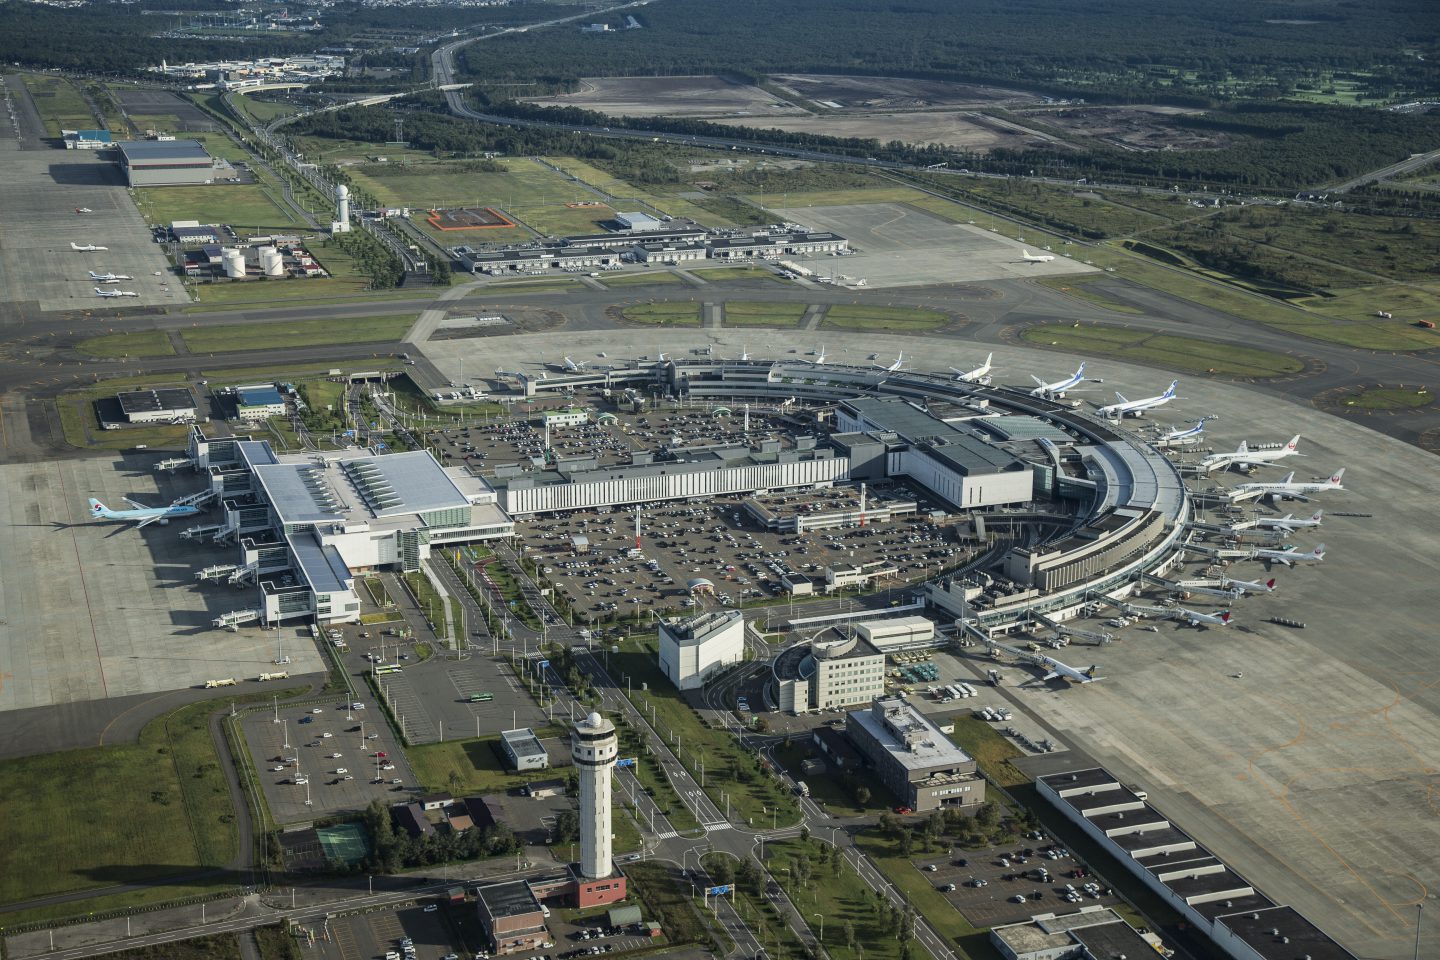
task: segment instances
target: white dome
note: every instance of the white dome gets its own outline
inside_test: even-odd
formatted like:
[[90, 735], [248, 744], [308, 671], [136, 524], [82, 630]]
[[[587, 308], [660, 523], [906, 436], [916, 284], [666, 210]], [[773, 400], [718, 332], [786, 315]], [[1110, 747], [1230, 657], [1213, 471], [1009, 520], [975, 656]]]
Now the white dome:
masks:
[[599, 727], [603, 721], [601, 715], [597, 712], [591, 712], [587, 719], [588, 724], [593, 727]]
[[348, 186], [341, 184], [336, 187], [335, 194], [337, 198], [345, 198], [349, 196], [349, 191]]

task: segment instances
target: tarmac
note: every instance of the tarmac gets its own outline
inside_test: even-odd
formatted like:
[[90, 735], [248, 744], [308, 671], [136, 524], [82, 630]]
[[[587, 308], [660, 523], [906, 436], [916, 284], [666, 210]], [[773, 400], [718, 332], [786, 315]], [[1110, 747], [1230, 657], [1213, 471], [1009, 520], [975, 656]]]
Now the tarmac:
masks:
[[[1191, 422], [1202, 413], [1220, 415], [1207, 425], [1208, 446], [1219, 450], [1302, 435], [1298, 480], [1346, 467], [1344, 492], [1321, 495], [1325, 527], [1294, 538], [1303, 549], [1326, 542], [1324, 563], [1275, 571], [1278, 591], [1235, 604], [1235, 625], [1222, 631], [1161, 625], [1159, 635], [1130, 629], [1106, 648], [1066, 647], [1058, 656], [1073, 664], [1098, 663], [1106, 681], [1076, 689], [1022, 682], [1022, 668], [1007, 666], [1005, 696], [1054, 733], [1150, 791], [1153, 802], [1275, 900], [1291, 903], [1361, 955], [1399, 960], [1413, 949], [1415, 904], [1440, 886], [1440, 827], [1430, 801], [1440, 747], [1440, 669], [1424, 643], [1433, 629], [1431, 586], [1438, 577], [1433, 508], [1426, 494], [1440, 477], [1433, 455], [1365, 428], [1248, 386], [1181, 377], [1185, 397], [1153, 418], [1170, 425]], [[541, 358], [607, 352], [612, 361], [656, 350], [654, 332], [596, 330], [425, 346], [440, 371], [458, 377], [458, 352], [469, 350], [466, 369], [534, 369]], [[996, 346], [997, 382], [1016, 384], [1073, 370], [1074, 358], [1026, 348]], [[1112, 390], [1147, 397], [1170, 379], [1153, 370], [1106, 360], [1092, 363], [1107, 383], [1092, 398], [1104, 403]], [[829, 356], [841, 362], [862, 363], [873, 351], [891, 357], [914, 338], [826, 334]], [[753, 331], [663, 331], [661, 347], [676, 354], [710, 343], [720, 355], [734, 355]], [[926, 367], [974, 365], [991, 346], [938, 338], [926, 341]], [[819, 346], [799, 332], [772, 334], [769, 353], [793, 358]], [[1263, 565], [1247, 561], [1230, 571], [1237, 578], [1267, 578]], [[1273, 615], [1308, 623], [1302, 631], [1264, 622]], [[1423, 941], [1440, 955], [1440, 927]], [[992, 664], [975, 655], [976, 677]], [[1281, 513], [1313, 506], [1283, 503]]]
[[250, 628], [234, 633], [214, 628], [210, 622], [221, 613], [254, 605], [253, 589], [196, 584], [195, 571], [230, 558], [230, 550], [178, 538], [188, 519], [138, 530], [132, 523], [90, 522], [85, 499], [93, 496], [115, 508], [125, 508], [122, 495], [156, 505], [195, 490], [194, 482], [133, 469], [124, 459], [95, 458], [0, 466], [0, 712], [203, 687], [206, 681], [235, 678], [241, 690], [261, 672], [275, 672], [282, 642], [292, 677], [325, 670], [308, 632], [291, 626], [279, 632]]
[[864, 278], [868, 287], [880, 288], [1092, 273], [1099, 269], [1068, 258], [1061, 253], [1047, 254], [1039, 245], [1029, 251], [1035, 255], [1053, 255], [1052, 262], [1024, 261], [1025, 244], [979, 226], [952, 222], [900, 203], [884, 203], [777, 209], [786, 220], [845, 236], [857, 252], [854, 256], [796, 258], [820, 276], [838, 276], [841, 272], [855, 278]]

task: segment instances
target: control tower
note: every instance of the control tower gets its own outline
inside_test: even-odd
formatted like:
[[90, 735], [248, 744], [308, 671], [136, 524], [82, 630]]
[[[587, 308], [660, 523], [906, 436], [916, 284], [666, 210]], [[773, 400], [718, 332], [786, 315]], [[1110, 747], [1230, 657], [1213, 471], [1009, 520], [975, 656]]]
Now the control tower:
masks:
[[612, 848], [612, 770], [618, 755], [618, 742], [613, 724], [595, 711], [578, 724], [572, 736], [572, 756], [579, 778], [580, 874], [586, 879], [596, 879], [610, 876], [613, 871]]

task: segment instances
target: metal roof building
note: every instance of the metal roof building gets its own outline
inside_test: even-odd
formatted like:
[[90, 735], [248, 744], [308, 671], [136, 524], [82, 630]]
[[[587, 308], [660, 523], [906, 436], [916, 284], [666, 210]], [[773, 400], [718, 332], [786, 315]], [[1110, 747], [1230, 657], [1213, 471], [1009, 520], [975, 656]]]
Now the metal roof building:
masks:
[[193, 140], [122, 141], [117, 144], [120, 164], [130, 187], [147, 186], [204, 184], [216, 176], [216, 163], [200, 142]]
[[132, 391], [119, 393], [117, 398], [128, 421], [132, 423], [161, 422], [181, 420], [194, 420], [196, 413], [196, 402], [190, 390], [183, 388], [166, 388], [158, 390]]
[[501, 746], [508, 762], [516, 771], [522, 771], [543, 769], [549, 766], [549, 755], [531, 727], [501, 731]]

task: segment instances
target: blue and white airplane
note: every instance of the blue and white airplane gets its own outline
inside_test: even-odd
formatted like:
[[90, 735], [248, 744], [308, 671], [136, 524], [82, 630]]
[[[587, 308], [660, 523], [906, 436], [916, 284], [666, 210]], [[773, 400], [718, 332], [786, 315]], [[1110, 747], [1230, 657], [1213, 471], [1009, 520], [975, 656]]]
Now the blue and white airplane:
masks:
[[114, 520], [130, 522], [138, 521], [138, 528], [142, 528], [158, 521], [164, 526], [172, 518], [192, 516], [201, 512], [197, 506], [174, 503], [166, 507], [149, 507], [128, 498], [123, 498], [134, 509], [112, 510], [96, 499], [90, 498], [89, 503], [92, 520]]
[[1117, 403], [1099, 407], [1096, 412], [1101, 417], [1121, 419], [1127, 415], [1136, 416], [1143, 416], [1144, 411], [1161, 406], [1176, 398], [1175, 393], [1179, 380], [1174, 380], [1162, 394], [1130, 402], [1120, 393], [1116, 392]]
[[1174, 446], [1189, 445], [1200, 441], [1206, 420], [1202, 417], [1193, 427], [1173, 429], [1156, 439], [1155, 444], [1159, 446]]
[[1030, 391], [1030, 395], [1050, 399], [1060, 399], [1064, 397], [1065, 392], [1074, 388], [1083, 382], [1102, 383], [1099, 379], [1085, 377], [1085, 363], [1082, 362], [1075, 373], [1065, 379], [1051, 383], [1047, 383], [1038, 377], [1032, 376], [1038, 386]]

